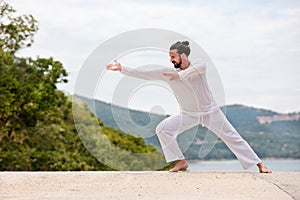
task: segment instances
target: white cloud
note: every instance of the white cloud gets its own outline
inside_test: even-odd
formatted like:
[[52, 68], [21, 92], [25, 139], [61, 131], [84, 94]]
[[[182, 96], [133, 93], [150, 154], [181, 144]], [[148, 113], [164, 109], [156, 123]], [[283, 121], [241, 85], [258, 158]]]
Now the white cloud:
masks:
[[[106, 40], [120, 33], [140, 28], [150, 27], [168, 29], [184, 34], [192, 39], [205, 49], [216, 65], [223, 80], [228, 104], [238, 102], [247, 104], [266, 105], [281, 112], [287, 110], [287, 100], [282, 100], [279, 95], [273, 95], [274, 88], [280, 88], [285, 91], [285, 96], [289, 99], [293, 98], [290, 103], [299, 111], [298, 103], [300, 95], [289, 88], [298, 88], [298, 81], [297, 74], [300, 74], [300, 27], [300, 5], [295, 1], [223, 1], [219, 0], [211, 1], [138, 1], [134, 0], [120, 1], [63, 1], [55, 0], [41, 1], [35, 0], [21, 1], [11, 0], [10, 3], [17, 9], [18, 13], [30, 13], [40, 22], [40, 29], [35, 38], [35, 43], [32, 48], [19, 52], [24, 55], [31, 55], [52, 56], [63, 62], [66, 68], [71, 74], [70, 84], [60, 87], [72, 93], [77, 73], [81, 66], [90, 53], [99, 45]], [[256, 90], [263, 88], [265, 92], [264, 99], [269, 97], [278, 99], [270, 103], [264, 103], [262, 99], [257, 98]]]

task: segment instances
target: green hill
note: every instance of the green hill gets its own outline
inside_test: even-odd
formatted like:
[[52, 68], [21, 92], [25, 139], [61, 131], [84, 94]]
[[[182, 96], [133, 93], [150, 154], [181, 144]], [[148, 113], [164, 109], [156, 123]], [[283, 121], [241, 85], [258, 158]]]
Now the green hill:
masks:
[[[222, 108], [228, 119], [253, 148], [261, 158], [300, 158], [300, 120], [282, 121], [274, 121], [270, 123], [261, 124], [257, 117], [266, 116], [270, 117], [281, 114], [269, 110], [253, 108], [242, 105], [230, 105]], [[122, 130], [127, 133], [141, 136], [147, 144], [153, 145], [160, 150], [160, 145], [155, 134], [155, 128], [157, 124], [167, 116], [160, 115], [139, 111], [127, 109], [100, 101], [84, 98], [85, 97], [75, 96], [87, 104], [89, 108], [95, 108], [94, 113], [101, 119], [105, 125]], [[181, 134], [178, 138], [179, 143], [185, 154], [188, 159], [199, 159], [199, 152], [204, 143], [215, 142], [216, 138], [210, 135], [211, 133], [204, 127], [198, 126]], [[234, 156], [224, 143], [218, 140], [213, 148], [203, 159], [232, 159]], [[192, 143], [187, 143], [192, 139]]]

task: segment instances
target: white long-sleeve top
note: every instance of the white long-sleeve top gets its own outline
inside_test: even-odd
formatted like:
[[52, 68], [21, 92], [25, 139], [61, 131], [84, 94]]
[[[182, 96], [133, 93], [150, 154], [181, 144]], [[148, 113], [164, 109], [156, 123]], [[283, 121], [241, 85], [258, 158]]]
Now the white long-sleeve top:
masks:
[[[162, 67], [153, 69], [149, 68], [133, 68], [122, 66], [121, 73], [125, 75], [148, 80], [161, 80], [167, 82], [173, 91], [179, 105], [180, 111], [189, 115], [194, 116], [198, 116], [199, 114], [203, 114], [208, 113], [216, 109], [217, 105], [209, 88], [208, 83], [206, 77], [206, 64], [200, 59], [191, 62], [190, 66], [184, 70], [178, 70], [178, 72], [175, 68], [167, 67]], [[164, 76], [162, 73], [165, 72], [173, 72], [178, 73], [180, 79], [176, 80], [169, 80], [170, 77]]]

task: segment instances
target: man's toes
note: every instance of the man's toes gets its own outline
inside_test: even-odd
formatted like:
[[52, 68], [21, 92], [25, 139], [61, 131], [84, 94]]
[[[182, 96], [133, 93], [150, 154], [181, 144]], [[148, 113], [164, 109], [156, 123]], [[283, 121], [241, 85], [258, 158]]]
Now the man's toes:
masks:
[[173, 168], [168, 171], [170, 172], [178, 172], [179, 170], [175, 168]]
[[260, 169], [260, 173], [272, 173], [272, 171], [267, 168], [262, 168], [264, 169]]

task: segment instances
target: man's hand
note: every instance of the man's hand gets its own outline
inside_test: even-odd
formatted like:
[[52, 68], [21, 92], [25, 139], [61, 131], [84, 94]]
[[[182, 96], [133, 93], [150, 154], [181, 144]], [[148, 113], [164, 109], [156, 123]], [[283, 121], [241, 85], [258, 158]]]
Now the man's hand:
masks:
[[167, 76], [171, 78], [168, 80], [178, 80], [179, 78], [179, 77], [178, 73], [174, 72], [166, 72], [162, 73], [164, 76]]
[[115, 59], [114, 63], [106, 65], [106, 69], [108, 70], [117, 71], [121, 71], [122, 68], [120, 63], [116, 60]]

